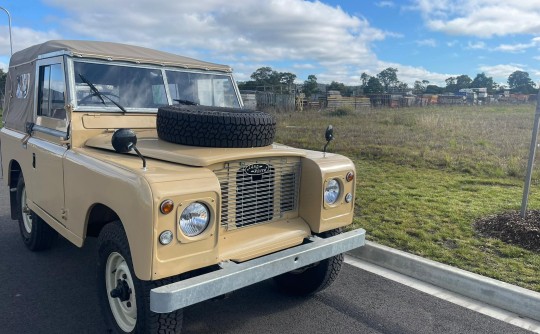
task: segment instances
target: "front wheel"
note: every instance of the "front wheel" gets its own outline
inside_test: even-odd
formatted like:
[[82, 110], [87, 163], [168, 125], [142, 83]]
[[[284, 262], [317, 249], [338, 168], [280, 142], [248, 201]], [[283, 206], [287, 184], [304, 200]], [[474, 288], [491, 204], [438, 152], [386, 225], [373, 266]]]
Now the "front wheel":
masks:
[[[307, 296], [323, 290], [330, 286], [336, 279], [341, 269], [344, 257], [342, 253], [333, 257], [326, 259], [314, 264], [274, 277], [274, 280], [280, 290], [288, 294], [299, 296]], [[341, 233], [341, 229], [336, 229], [321, 234], [322, 237], [327, 237], [336, 235]]]
[[183, 311], [179, 310], [163, 314], [155, 313], [150, 310], [150, 290], [163, 284], [172, 283], [167, 280], [149, 281], [142, 281], [135, 276], [127, 238], [121, 222], [117, 221], [105, 226], [99, 235], [98, 242], [98, 268], [97, 279], [100, 303], [109, 329], [114, 333], [180, 333], [183, 319]]

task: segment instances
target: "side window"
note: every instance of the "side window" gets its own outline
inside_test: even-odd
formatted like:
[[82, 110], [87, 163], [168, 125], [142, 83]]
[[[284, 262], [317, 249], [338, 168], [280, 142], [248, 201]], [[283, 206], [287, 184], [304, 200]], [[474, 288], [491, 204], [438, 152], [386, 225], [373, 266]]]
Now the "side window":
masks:
[[41, 66], [39, 70], [39, 92], [38, 90], [39, 97], [38, 116], [48, 117], [62, 120], [66, 119], [66, 113], [64, 108], [65, 104], [65, 86], [63, 73], [61, 64], [53, 64], [49, 65]]

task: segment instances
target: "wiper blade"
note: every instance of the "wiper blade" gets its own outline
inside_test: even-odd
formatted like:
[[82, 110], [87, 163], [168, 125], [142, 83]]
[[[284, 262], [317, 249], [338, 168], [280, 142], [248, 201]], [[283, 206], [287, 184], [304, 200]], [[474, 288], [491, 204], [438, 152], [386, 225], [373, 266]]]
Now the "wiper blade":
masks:
[[106, 105], [106, 101], [102, 98], [106, 98], [120, 109], [122, 112], [127, 113], [127, 112], [124, 107], [123, 107], [119, 104], [110, 98], [106, 95], [102, 94], [96, 87], [81, 74], [80, 73], [78, 74], [82, 81], [89, 86], [94, 95], [98, 96], [103, 104]]
[[179, 103], [179, 104], [190, 105], [197, 105], [199, 104], [192, 101], [180, 99], [172, 99], [175, 101]]

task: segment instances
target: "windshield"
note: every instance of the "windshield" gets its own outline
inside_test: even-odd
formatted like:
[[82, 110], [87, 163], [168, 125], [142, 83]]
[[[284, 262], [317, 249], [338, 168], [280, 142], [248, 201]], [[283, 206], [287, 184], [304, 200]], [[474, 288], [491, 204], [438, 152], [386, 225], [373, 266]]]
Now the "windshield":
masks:
[[[231, 76], [216, 74], [189, 72], [174, 70], [167, 70], [108, 64], [74, 61], [75, 91], [78, 106], [97, 108], [118, 109], [112, 101], [122, 106], [129, 111], [131, 109], [156, 109], [161, 106], [168, 104], [167, 94], [164, 83], [163, 72], [167, 77], [170, 99], [173, 104], [195, 104], [208, 106], [231, 107], [239, 108], [239, 101], [237, 97]], [[98, 93], [89, 86], [88, 81], [94, 86]]]
[[[82, 78], [86, 78], [87, 81], [92, 83], [101, 94], [106, 96], [126, 108], [156, 108], [167, 103], [164, 83], [161, 70], [144, 68], [102, 64], [79, 62], [74, 62], [75, 81], [77, 102], [78, 106], [94, 106], [98, 107], [103, 106], [103, 102], [99, 95], [93, 92], [91, 88]], [[116, 108], [109, 100], [105, 106]]]
[[201, 105], [207, 106], [230, 107], [239, 108], [239, 103], [230, 76], [213, 74], [195, 73], [175, 71], [168, 70], [166, 73], [170, 92], [173, 103], [181, 103], [185, 104], [190, 102]]

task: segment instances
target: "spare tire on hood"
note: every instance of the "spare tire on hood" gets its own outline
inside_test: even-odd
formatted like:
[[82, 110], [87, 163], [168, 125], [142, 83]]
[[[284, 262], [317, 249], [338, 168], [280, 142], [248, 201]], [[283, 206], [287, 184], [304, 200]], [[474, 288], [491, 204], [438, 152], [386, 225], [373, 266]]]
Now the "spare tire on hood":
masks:
[[273, 143], [275, 135], [276, 122], [273, 116], [264, 112], [233, 108], [215, 107], [192, 105], [175, 105], [160, 107], [157, 114], [157, 132], [159, 139], [178, 144], [194, 146], [234, 148], [260, 147], [269, 145]]

